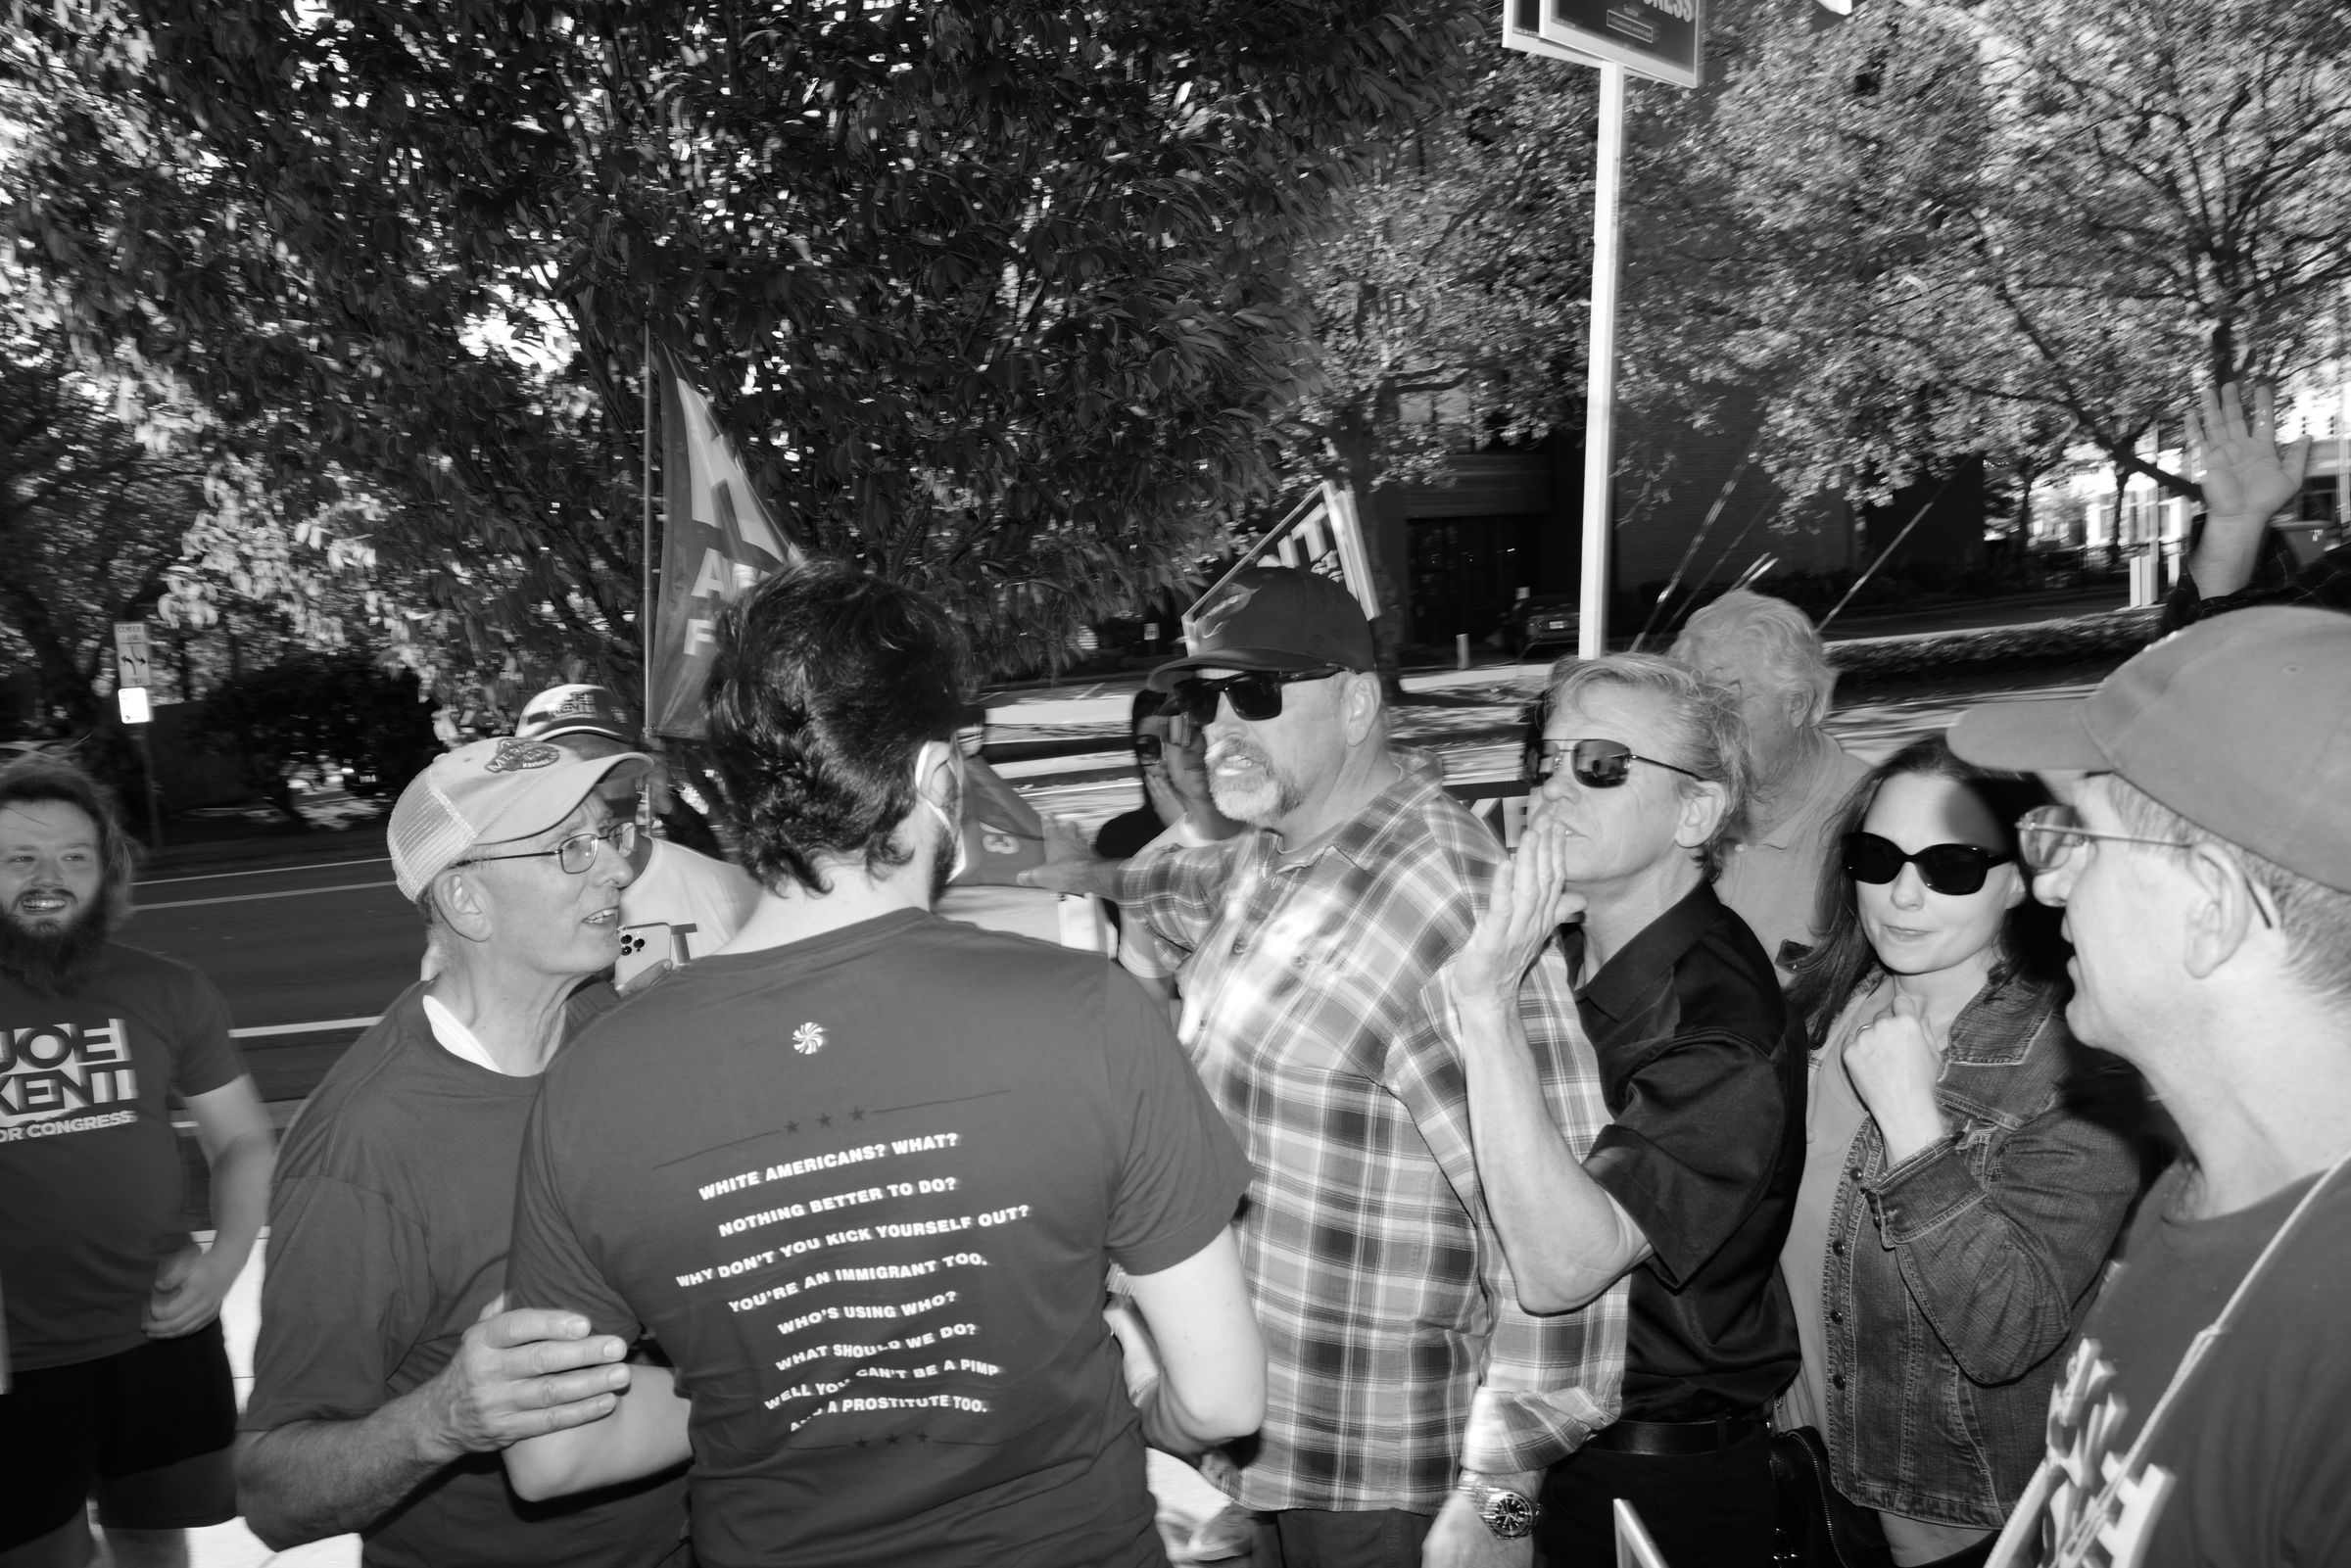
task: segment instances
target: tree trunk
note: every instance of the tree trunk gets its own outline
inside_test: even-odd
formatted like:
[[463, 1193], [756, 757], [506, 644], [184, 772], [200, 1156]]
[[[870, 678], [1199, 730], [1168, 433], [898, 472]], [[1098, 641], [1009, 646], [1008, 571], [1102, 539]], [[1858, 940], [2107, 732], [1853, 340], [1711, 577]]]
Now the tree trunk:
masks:
[[2210, 332], [2210, 351], [2214, 389], [2234, 383], [2238, 376], [2237, 346], [2233, 329], [2225, 318], [2215, 322]]
[[0, 612], [32, 652], [47, 712], [48, 705], [62, 706], [68, 723], [76, 730], [89, 730], [99, 722], [103, 708], [89, 680], [75, 658], [45, 603], [30, 590], [5, 581], [5, 574], [0, 574]]

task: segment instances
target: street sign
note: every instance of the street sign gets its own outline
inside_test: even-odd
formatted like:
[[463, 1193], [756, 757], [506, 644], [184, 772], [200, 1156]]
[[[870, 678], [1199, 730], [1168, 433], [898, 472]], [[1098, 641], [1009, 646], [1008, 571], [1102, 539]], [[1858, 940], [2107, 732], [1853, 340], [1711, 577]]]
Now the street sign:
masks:
[[1598, 67], [1600, 81], [1594, 194], [1594, 240], [1590, 294], [1579, 601], [1579, 655], [1593, 659], [1607, 652], [1613, 490], [1615, 365], [1626, 78], [1633, 73], [1693, 89], [1703, 82], [1703, 0], [1502, 0], [1504, 43], [1510, 47], [1574, 64]]
[[1504, 0], [1504, 42], [1510, 47], [1582, 64], [1613, 63], [1634, 73], [1684, 87], [1697, 87], [1703, 79], [1703, 0]]
[[115, 642], [118, 660], [118, 689], [145, 688], [151, 685], [151, 656], [146, 625], [141, 621], [114, 622]]
[[120, 687], [117, 691], [119, 710], [121, 722], [126, 725], [142, 725], [150, 722], [152, 717], [148, 691], [144, 686]]
[[1602, 63], [1597, 57], [1547, 39], [1540, 30], [1541, 0], [1504, 0], [1502, 8], [1502, 40], [1507, 48], [1584, 67], [1599, 67]]

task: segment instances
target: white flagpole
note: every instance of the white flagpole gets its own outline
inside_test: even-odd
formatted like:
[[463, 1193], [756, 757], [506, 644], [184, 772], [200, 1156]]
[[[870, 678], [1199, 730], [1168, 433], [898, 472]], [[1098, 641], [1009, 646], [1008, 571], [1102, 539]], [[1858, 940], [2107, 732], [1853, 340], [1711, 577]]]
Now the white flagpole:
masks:
[[[643, 328], [641, 390], [642, 402], [641, 423], [642, 498], [641, 540], [641, 599], [638, 619], [643, 686], [642, 725], [646, 744], [657, 744], [653, 732], [655, 596], [654, 592], [654, 417], [655, 404], [653, 341], [648, 319]], [[653, 784], [649, 773], [641, 787], [638, 814], [639, 832], [649, 832], [653, 818]]]
[[1601, 63], [1589, 338], [1582, 527], [1579, 655], [1591, 659], [1606, 653], [1608, 601], [1615, 385], [1615, 333], [1618, 290], [1624, 118], [1627, 71], [1621, 64]]

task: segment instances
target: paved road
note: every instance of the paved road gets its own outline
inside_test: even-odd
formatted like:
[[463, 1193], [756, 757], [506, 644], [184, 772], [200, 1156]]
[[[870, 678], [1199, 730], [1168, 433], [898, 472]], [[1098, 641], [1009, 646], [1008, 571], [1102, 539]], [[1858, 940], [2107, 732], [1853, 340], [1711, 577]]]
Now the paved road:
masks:
[[388, 860], [330, 860], [295, 868], [167, 878], [138, 883], [136, 911], [121, 935], [129, 943], [189, 963], [206, 973], [227, 997], [242, 1048], [265, 1100], [293, 1100], [305, 1095], [359, 1027], [348, 1021], [371, 1017], [413, 975], [422, 945], [417, 918], [394, 887]]

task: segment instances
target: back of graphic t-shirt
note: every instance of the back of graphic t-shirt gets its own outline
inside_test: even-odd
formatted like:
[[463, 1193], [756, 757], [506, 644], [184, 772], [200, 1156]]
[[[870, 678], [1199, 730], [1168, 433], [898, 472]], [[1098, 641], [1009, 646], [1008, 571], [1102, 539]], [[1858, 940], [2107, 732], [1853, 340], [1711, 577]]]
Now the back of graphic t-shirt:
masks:
[[547, 1078], [526, 1145], [508, 1284], [513, 1304], [582, 1309], [601, 1332], [653, 1334], [694, 1401], [696, 1546], [705, 1568], [949, 1561], [1103, 1565], [1160, 1562], [1137, 1428], [1100, 1314], [1106, 1261], [1152, 1273], [1207, 1247], [1232, 1215], [1247, 1169], [1156, 1005], [1103, 961], [907, 912], [774, 951], [702, 960], [624, 1006], [566, 1050]]
[[143, 1344], [141, 1319], [159, 1264], [185, 1239], [178, 1145], [169, 1123], [169, 1090], [192, 1096], [224, 1087], [244, 1071], [228, 1033], [228, 1012], [215, 988], [191, 968], [132, 949], [109, 945], [92, 979], [69, 998], [41, 997], [0, 977], [0, 1275], [11, 1362], [20, 1372], [103, 1357]]

